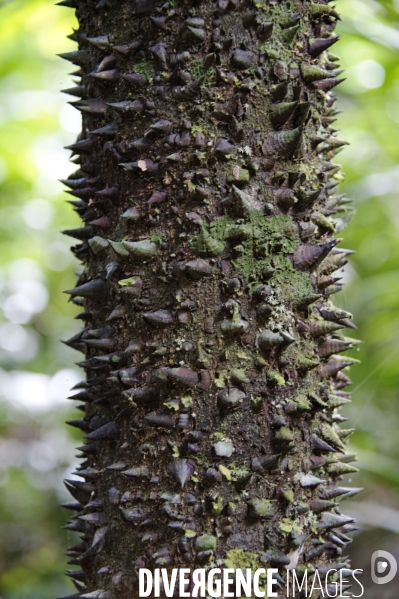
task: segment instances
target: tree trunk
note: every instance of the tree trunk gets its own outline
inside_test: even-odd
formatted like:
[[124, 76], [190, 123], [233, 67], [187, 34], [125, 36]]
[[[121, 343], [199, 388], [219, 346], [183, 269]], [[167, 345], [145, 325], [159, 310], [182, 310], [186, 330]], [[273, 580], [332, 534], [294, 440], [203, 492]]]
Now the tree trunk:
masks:
[[345, 143], [335, 136], [335, 99], [331, 90], [339, 83], [336, 58], [327, 50], [338, 38], [333, 35], [337, 15], [328, 3], [297, 0], [224, 0], [199, 2], [140, 0], [66, 0], [59, 4], [76, 8], [81, 29], [73, 34], [80, 50], [62, 56], [78, 66], [81, 83], [67, 92], [80, 98], [73, 103], [83, 114], [83, 132], [71, 149], [80, 168], [66, 181], [84, 225], [68, 234], [82, 241], [72, 250], [85, 266], [75, 288], [67, 292], [84, 311], [79, 316], [86, 328], [66, 343], [86, 354], [81, 364], [88, 374], [72, 398], [85, 402], [83, 419], [71, 422], [85, 432], [80, 478], [66, 483], [76, 501], [68, 506], [78, 512], [67, 528], [83, 533], [82, 542], [69, 549], [70, 562], [83, 568], [70, 574], [78, 589], [77, 597], [92, 599], [136, 599], [139, 568], [279, 567], [282, 597], [287, 567], [299, 571], [349, 567], [342, 555], [353, 520], [340, 512], [340, 500], [358, 491], [337, 485], [343, 474], [356, 471], [345, 452], [345, 441], [352, 430], [342, 429], [338, 408], [349, 401], [349, 393], [341, 390], [351, 382], [342, 370], [354, 361], [337, 355], [356, 343], [341, 332], [351, 326], [350, 314], [333, 306], [330, 296], [342, 287], [334, 273], [346, 263], [347, 250], [337, 248], [335, 214], [344, 211], [347, 200], [334, 193], [341, 178], [339, 167], [330, 161]]

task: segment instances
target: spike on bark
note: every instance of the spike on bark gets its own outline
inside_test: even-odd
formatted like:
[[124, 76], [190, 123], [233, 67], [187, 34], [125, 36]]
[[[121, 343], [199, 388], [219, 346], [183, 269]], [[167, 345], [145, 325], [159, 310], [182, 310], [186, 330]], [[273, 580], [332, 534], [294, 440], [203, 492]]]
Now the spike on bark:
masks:
[[83, 297], [97, 301], [103, 301], [107, 296], [107, 289], [106, 285], [103, 280], [98, 279], [94, 279], [90, 281], [72, 289], [66, 291], [64, 292], [73, 296], [78, 296]]
[[329, 48], [339, 40], [339, 36], [331, 36], [331, 37], [316, 39], [310, 41], [309, 47], [309, 51], [312, 57], [318, 57], [321, 53]]
[[62, 6], [71, 8], [76, 9], [78, 8], [78, 0], [62, 0], [62, 1], [57, 3], [57, 6]]
[[279, 128], [283, 126], [293, 113], [299, 102], [293, 101], [295, 102], [284, 102], [277, 104], [271, 105], [270, 110], [270, 119], [272, 123], [275, 128]]
[[263, 149], [265, 154], [275, 155], [284, 158], [290, 158], [295, 151], [299, 143], [302, 133], [302, 127], [297, 127], [299, 128], [269, 134], [268, 138], [264, 144]]

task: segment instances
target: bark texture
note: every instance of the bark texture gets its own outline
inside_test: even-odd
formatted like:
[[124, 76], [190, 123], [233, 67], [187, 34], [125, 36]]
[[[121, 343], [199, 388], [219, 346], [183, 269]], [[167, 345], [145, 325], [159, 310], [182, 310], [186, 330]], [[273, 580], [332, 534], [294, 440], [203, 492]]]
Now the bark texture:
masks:
[[71, 423], [85, 432], [79, 481], [66, 481], [75, 501], [68, 506], [77, 512], [66, 528], [82, 533], [82, 540], [68, 551], [72, 563], [82, 567], [69, 573], [81, 599], [136, 599], [138, 568], [207, 567], [279, 567], [282, 588], [287, 567], [329, 570], [349, 567], [343, 554], [354, 524], [340, 510], [340, 500], [357, 492], [338, 483], [344, 474], [356, 471], [344, 449], [350, 429], [343, 429], [339, 408], [349, 401], [348, 378], [342, 370], [354, 361], [338, 355], [356, 343], [341, 331], [352, 326], [350, 314], [333, 306], [330, 297], [342, 287], [334, 273], [345, 264], [348, 251], [337, 247], [335, 214], [344, 211], [347, 200], [335, 192], [341, 176], [332, 159], [345, 142], [336, 138], [333, 88], [340, 82], [337, 60], [327, 49], [338, 39], [333, 32], [338, 16], [328, 3], [299, 0], [204, 0], [199, 2], [143, 0], [66, 0], [59, 4], [76, 8], [80, 29], [72, 35], [80, 49], [63, 56], [79, 67], [77, 86], [67, 91], [79, 98], [73, 103], [83, 116], [83, 133], [71, 147], [79, 168], [66, 182], [83, 226], [67, 233], [81, 241], [72, 250], [85, 265], [75, 288], [67, 292], [82, 309], [83, 331], [66, 343], [86, 354], [81, 364], [87, 375], [71, 399], [84, 401], [82, 418]]

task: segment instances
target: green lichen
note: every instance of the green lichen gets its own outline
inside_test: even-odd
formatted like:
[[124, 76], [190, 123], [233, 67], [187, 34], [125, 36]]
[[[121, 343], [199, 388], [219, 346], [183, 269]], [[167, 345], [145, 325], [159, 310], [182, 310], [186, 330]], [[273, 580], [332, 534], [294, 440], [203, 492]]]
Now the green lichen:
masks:
[[[309, 276], [305, 273], [300, 273], [296, 271], [288, 255], [293, 253], [297, 248], [299, 244], [295, 225], [288, 216], [274, 216], [270, 218], [259, 212], [254, 212], [247, 216], [245, 227], [245, 237], [234, 249], [241, 254], [233, 262], [234, 266], [242, 273], [251, 289], [268, 280], [279, 292], [282, 299], [291, 298], [295, 289], [295, 296], [300, 296], [312, 293], [312, 288]], [[225, 216], [213, 222], [210, 229], [213, 238], [224, 240], [228, 237], [237, 222], [229, 217]]]
[[215, 69], [212, 67], [207, 67], [202, 59], [196, 59], [188, 64], [188, 69], [192, 76], [194, 80], [196, 80], [204, 76], [203, 85], [206, 86], [210, 85], [214, 82], [215, 76]]
[[196, 186], [190, 179], [186, 179], [188, 180], [185, 180], [183, 185], [187, 190], [190, 194], [191, 193], [195, 192], [196, 188]]
[[238, 569], [242, 569], [249, 568], [254, 571], [260, 568], [264, 567], [257, 554], [244, 551], [243, 549], [234, 549], [227, 552], [226, 557], [224, 560], [224, 564], [227, 568]]
[[294, 493], [293, 489], [286, 489], [288, 490], [284, 490], [282, 493], [285, 499], [290, 503], [294, 503]]
[[268, 7], [267, 3], [263, 0], [255, 0], [254, 2], [254, 6], [259, 9], [266, 11], [268, 10]]
[[210, 233], [202, 222], [200, 232], [193, 240], [191, 244], [193, 249], [202, 254], [206, 254], [211, 256], [215, 256], [219, 254], [223, 251], [224, 247], [224, 243], [211, 235]]
[[180, 400], [183, 405], [183, 406], [187, 408], [192, 406], [193, 401], [193, 397], [191, 396], [184, 396], [180, 398]]
[[228, 216], [224, 216], [217, 219], [211, 223], [210, 228], [212, 236], [222, 241], [228, 238], [229, 228], [230, 227], [235, 224], [234, 220]]
[[190, 459], [192, 459], [198, 464], [204, 467], [209, 467], [209, 460], [207, 456], [203, 453], [199, 453], [201, 454], [191, 455], [190, 454]]
[[[257, 554], [245, 551], [242, 549], [234, 549], [229, 551], [228, 551], [224, 560], [224, 567], [235, 570], [239, 569], [245, 572], [246, 569], [250, 569], [253, 574], [258, 569], [265, 568], [264, 562], [261, 562]], [[266, 573], [259, 576], [259, 587], [262, 591], [266, 591], [266, 586], [267, 577]]]
[[293, 525], [291, 520], [287, 518], [283, 518], [279, 525], [280, 530], [284, 533], [290, 533], [292, 530]]
[[142, 62], [144, 63], [139, 63], [134, 65], [133, 70], [136, 74], [137, 73], [144, 75], [147, 79], [151, 79], [154, 75], [154, 73], [153, 66], [151, 62]]
[[255, 518], [272, 518], [274, 514], [274, 510], [273, 503], [269, 500], [265, 498], [259, 498], [255, 497], [248, 502], [251, 512]]
[[205, 134], [206, 135], [214, 136], [213, 129], [213, 124], [207, 120], [200, 118], [196, 123], [192, 125], [191, 130], [191, 132], [194, 136], [197, 132]]
[[300, 394], [295, 397], [294, 402], [297, 405], [298, 411], [310, 411], [311, 409], [311, 404], [307, 397], [303, 394]]
[[255, 411], [259, 411], [261, 408], [263, 404], [263, 401], [261, 397], [260, 396], [256, 396], [251, 398], [251, 402], [252, 406]]
[[130, 278], [119, 280], [118, 283], [121, 287], [127, 287], [135, 285], [135, 283], [137, 283], [138, 278], [136, 277], [130, 277]]
[[218, 371], [218, 373], [214, 380], [214, 384], [215, 384], [217, 388], [223, 388], [227, 385], [228, 379], [228, 372], [229, 371], [226, 370], [222, 371]]
[[294, 435], [292, 431], [287, 427], [282, 427], [276, 432], [275, 436], [276, 440], [284, 442], [292, 442], [294, 439]]
[[300, 534], [302, 531], [303, 527], [299, 520], [293, 520], [289, 518], [283, 518], [279, 525], [280, 529], [283, 533], [290, 533], [294, 532]]
[[216, 549], [217, 543], [217, 538], [212, 535], [206, 534], [197, 538], [195, 542], [195, 549], [197, 552], [206, 551], [213, 551]]
[[232, 474], [231, 469], [229, 469], [222, 464], [219, 465], [219, 470], [222, 475], [228, 480], [231, 481], [232, 479]]
[[267, 376], [268, 380], [270, 380], [270, 382], [274, 383], [280, 386], [285, 386], [285, 381], [284, 377], [277, 371], [272, 369], [268, 371]]
[[[249, 474], [249, 470], [243, 466], [233, 463], [231, 466], [232, 480], [237, 480], [241, 478], [243, 478]], [[219, 465], [219, 469], [220, 471], [220, 467]]]
[[248, 183], [250, 179], [250, 175], [249, 171], [238, 164], [234, 165], [231, 169], [227, 172], [227, 182], [234, 184], [241, 184]]
[[245, 370], [237, 368], [235, 368], [230, 371], [230, 379], [233, 383], [238, 384], [240, 384], [249, 383], [250, 381], [245, 372]]
[[252, 357], [249, 354], [242, 350], [237, 350], [235, 353], [235, 357], [240, 360], [252, 361]]
[[269, 58], [278, 59], [280, 55], [278, 51], [274, 50], [268, 46], [268, 42], [267, 41], [265, 42], [261, 41], [258, 43], [259, 51], [265, 53], [265, 55]]
[[310, 371], [317, 367], [320, 363], [317, 356], [314, 355], [314, 347], [306, 343], [301, 343], [297, 344], [293, 344], [286, 349], [285, 356], [290, 363], [303, 372]]
[[162, 403], [170, 410], [173, 411], [179, 411], [180, 408], [178, 400], [171, 400], [167, 402]]
[[272, 262], [274, 269], [273, 275], [270, 280], [274, 287], [279, 289], [281, 297], [284, 299], [293, 299], [302, 297], [302, 296], [311, 294], [313, 290], [310, 278], [308, 274], [298, 272], [293, 266], [291, 260], [284, 256], [274, 256]]
[[151, 241], [156, 244], [159, 245], [163, 242], [163, 235], [160, 233], [152, 233], [150, 236]]
[[196, 532], [188, 528], [184, 527], [183, 528], [185, 535], [186, 538], [195, 538], [196, 534]]
[[215, 515], [219, 515], [222, 511], [224, 506], [223, 499], [221, 496], [218, 496], [212, 503], [212, 514]]
[[205, 70], [204, 63], [202, 59], [197, 59], [188, 64], [188, 68], [191, 74], [194, 79], [197, 79], [203, 75]]

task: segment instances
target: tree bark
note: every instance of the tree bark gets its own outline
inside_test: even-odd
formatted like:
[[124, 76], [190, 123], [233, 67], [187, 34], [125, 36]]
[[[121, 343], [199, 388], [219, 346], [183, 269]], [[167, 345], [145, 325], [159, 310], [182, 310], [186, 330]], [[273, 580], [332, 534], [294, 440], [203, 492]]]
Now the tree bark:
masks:
[[329, 570], [349, 567], [343, 554], [354, 521], [340, 512], [340, 501], [358, 491], [338, 484], [343, 474], [356, 471], [344, 449], [350, 429], [342, 429], [339, 408], [350, 400], [344, 388], [351, 382], [342, 371], [354, 361], [337, 355], [356, 343], [341, 332], [352, 326], [350, 314], [333, 306], [330, 297], [342, 287], [334, 273], [346, 263], [347, 250], [337, 248], [337, 214], [345, 211], [347, 200], [335, 192], [342, 175], [331, 160], [345, 143], [336, 137], [333, 88], [340, 82], [337, 58], [327, 50], [338, 38], [333, 33], [338, 16], [327, 2], [246, 0], [186, 1], [65, 0], [59, 4], [76, 8], [80, 27], [73, 35], [80, 49], [63, 56], [78, 66], [79, 84], [67, 92], [79, 97], [73, 104], [83, 115], [82, 135], [71, 147], [79, 168], [66, 182], [84, 225], [66, 233], [82, 241], [72, 250], [85, 265], [75, 288], [67, 292], [83, 310], [84, 330], [66, 343], [86, 354], [81, 364], [87, 375], [71, 398], [84, 402], [82, 419], [71, 422], [85, 432], [80, 478], [66, 483], [76, 501], [68, 506], [78, 512], [67, 528], [82, 533], [82, 541], [69, 550], [70, 562], [83, 568], [70, 574], [82, 599], [136, 599], [138, 568], [279, 567], [282, 597], [287, 568]]

